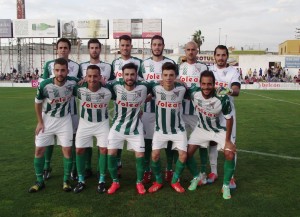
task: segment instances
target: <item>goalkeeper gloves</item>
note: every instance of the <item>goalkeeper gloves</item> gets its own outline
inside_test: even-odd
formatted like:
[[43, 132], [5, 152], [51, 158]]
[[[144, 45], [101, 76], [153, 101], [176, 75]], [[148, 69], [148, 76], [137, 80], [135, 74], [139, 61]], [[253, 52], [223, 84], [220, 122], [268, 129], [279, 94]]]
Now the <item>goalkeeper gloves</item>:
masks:
[[218, 87], [217, 90], [216, 89], [218, 95], [225, 95], [230, 94], [234, 91], [230, 88], [228, 87]]

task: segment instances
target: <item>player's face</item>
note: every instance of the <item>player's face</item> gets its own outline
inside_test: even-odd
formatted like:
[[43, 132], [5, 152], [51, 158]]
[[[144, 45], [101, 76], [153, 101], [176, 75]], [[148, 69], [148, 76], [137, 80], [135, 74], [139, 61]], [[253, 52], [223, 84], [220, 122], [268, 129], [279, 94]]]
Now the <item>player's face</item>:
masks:
[[188, 61], [191, 62], [195, 62], [197, 59], [198, 50], [196, 45], [192, 43], [188, 43], [185, 48], [185, 53]]
[[100, 72], [96, 69], [88, 69], [86, 73], [86, 80], [88, 84], [88, 88], [91, 89], [93, 89], [100, 86], [101, 77]]
[[213, 93], [214, 89], [214, 87], [213, 78], [211, 77], [203, 76], [201, 79], [200, 83], [200, 87], [202, 92], [203, 97], [206, 98], [210, 98]]
[[69, 59], [68, 58], [68, 57], [70, 53], [70, 49], [68, 43], [64, 42], [59, 42], [57, 46], [57, 53], [59, 58]]
[[130, 86], [134, 86], [136, 82], [137, 77], [137, 73], [135, 69], [125, 69], [123, 72], [123, 78], [126, 85], [132, 87]]
[[92, 59], [99, 59], [100, 54], [101, 50], [99, 44], [97, 43], [91, 43], [89, 47], [89, 52], [91, 60]]
[[226, 50], [224, 49], [216, 49], [216, 54], [214, 56], [215, 61], [217, 65], [219, 68], [223, 68], [226, 67], [227, 63], [228, 55], [226, 54]]
[[66, 65], [55, 64], [54, 67], [55, 80], [60, 84], [64, 83], [68, 74], [68, 69]]
[[119, 46], [120, 52], [122, 57], [129, 58], [131, 54], [132, 45], [130, 41], [128, 40], [124, 40], [122, 39], [119, 44]]
[[151, 48], [153, 56], [159, 57], [163, 55], [162, 54], [164, 49], [164, 45], [162, 41], [163, 40], [157, 39], [155, 39], [152, 41]]
[[176, 78], [175, 71], [173, 70], [164, 70], [162, 73], [162, 77], [163, 85], [169, 86], [173, 86]]

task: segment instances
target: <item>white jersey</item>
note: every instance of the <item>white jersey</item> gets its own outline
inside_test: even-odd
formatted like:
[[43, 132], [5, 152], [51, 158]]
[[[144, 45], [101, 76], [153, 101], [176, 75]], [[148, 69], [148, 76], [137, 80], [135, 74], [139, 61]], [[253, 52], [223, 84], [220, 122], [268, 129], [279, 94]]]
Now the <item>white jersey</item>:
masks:
[[[151, 56], [150, 58], [146, 59], [142, 62], [140, 76], [143, 80], [148, 82], [152, 81], [156, 82], [162, 80], [161, 76], [162, 74], [162, 65], [167, 62], [170, 62], [174, 64], [176, 63], [172, 60], [166, 57], [162, 57], [164, 58], [160, 61], [154, 61]], [[155, 99], [153, 99], [149, 102], [145, 103], [144, 112], [154, 113], [155, 111]]]
[[[82, 75], [79, 70], [79, 64], [71, 60], [68, 60], [68, 76], [80, 79], [82, 78]], [[45, 63], [43, 74], [43, 79], [47, 79], [50, 78], [55, 77], [54, 70], [54, 64], [55, 60], [52, 60]], [[71, 115], [76, 115], [77, 113], [77, 108], [75, 100], [75, 98], [73, 98], [70, 100], [71, 108], [70, 106], [71, 111]]]
[[139, 82], [137, 83], [135, 88], [131, 91], [126, 90], [123, 81], [119, 81], [121, 82], [116, 82], [112, 84], [113, 90], [116, 96], [115, 105], [115, 115], [112, 121], [112, 125], [111, 130], [114, 130], [118, 132], [124, 133], [124, 135], [136, 135], [141, 134], [144, 132], [139, 132], [138, 128], [142, 128], [142, 123], [140, 117], [141, 106], [144, 102], [146, 98], [148, 93], [148, 89], [146, 85], [142, 84]]
[[[142, 60], [138, 58], [134, 57], [131, 57], [127, 60], [125, 60], [120, 57], [116, 59], [112, 62], [112, 69], [116, 79], [116, 81], [123, 81], [122, 72], [122, 68], [125, 64], [132, 63], [133, 63], [138, 66], [138, 71], [137, 69], [138, 74], [140, 74], [141, 64]], [[136, 79], [140, 80], [142, 79], [138, 78]]]
[[71, 77], [67, 77], [67, 79], [64, 85], [62, 86], [58, 86], [54, 84], [54, 78], [49, 78], [41, 82], [37, 90], [37, 94], [35, 99], [35, 103], [43, 103], [43, 113], [50, 116], [55, 117], [63, 117], [70, 113], [70, 99], [72, 98], [73, 94], [73, 89], [76, 84], [77, 84], [78, 80], [78, 79]]
[[[200, 85], [200, 76], [203, 71], [208, 70], [208, 67], [204, 64], [199, 61], [196, 61], [196, 63], [192, 64], [185, 62], [179, 65], [179, 72], [178, 79], [179, 79], [183, 82], [185, 82], [188, 88], [195, 87], [193, 86], [199, 87]], [[196, 115], [193, 104], [190, 99], [184, 99], [183, 104], [183, 114], [190, 115]]]
[[111, 91], [105, 87], [101, 87], [98, 91], [94, 92], [93, 92], [87, 88], [87, 84], [86, 83], [82, 86], [76, 86], [75, 90], [74, 91], [74, 95], [76, 95], [79, 100], [80, 104], [80, 109], [79, 113], [81, 118], [86, 120], [90, 122], [102, 122], [108, 119], [108, 108], [110, 100], [112, 96]]
[[115, 76], [112, 70], [112, 66], [108, 63], [101, 61], [99, 63], [95, 64], [91, 64], [90, 61], [86, 61], [88, 62], [84, 62], [79, 65], [80, 67], [80, 72], [84, 78], [86, 75], [86, 71], [88, 66], [91, 65], [95, 65], [99, 67], [100, 69], [102, 78], [106, 81], [111, 81], [115, 79]]
[[173, 90], [169, 91], [165, 90], [162, 85], [151, 83], [150, 84], [152, 87], [152, 91], [155, 97], [156, 97], [155, 102], [155, 108], [156, 118], [155, 131], [158, 131], [164, 134], [176, 134], [180, 132], [185, 132], [185, 125], [182, 119], [181, 113], [182, 105], [182, 101], [185, 95], [186, 90], [184, 86], [178, 83], [177, 82]]
[[190, 97], [194, 105], [198, 118], [198, 122], [197, 127], [202, 128], [208, 131], [218, 132], [222, 131], [226, 131], [226, 124], [225, 119], [230, 119], [232, 115], [231, 114], [231, 106], [230, 101], [227, 95], [221, 97], [217, 96], [215, 92], [211, 98], [207, 99], [204, 98], [201, 91], [201, 88], [197, 87], [194, 87], [189, 90]]

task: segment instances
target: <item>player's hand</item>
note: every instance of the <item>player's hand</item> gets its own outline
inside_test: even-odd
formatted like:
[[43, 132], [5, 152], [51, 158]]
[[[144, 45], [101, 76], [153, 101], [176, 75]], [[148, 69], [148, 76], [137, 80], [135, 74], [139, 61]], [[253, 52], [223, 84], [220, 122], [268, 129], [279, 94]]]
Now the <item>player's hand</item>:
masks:
[[82, 86], [85, 81], [84, 77], [83, 79], [78, 82], [78, 85], [81, 86]]
[[234, 153], [236, 153], [236, 146], [230, 141], [225, 141], [225, 144], [224, 151], [230, 151]]
[[139, 113], [139, 117], [141, 120], [143, 113], [143, 111], [141, 109]]
[[43, 134], [44, 130], [44, 124], [42, 123], [38, 123], [36, 128], [35, 133], [37, 136], [41, 131]]
[[217, 91], [217, 95], [225, 95], [230, 94], [234, 91], [230, 88], [228, 87], [219, 87], [215, 90]]
[[151, 101], [152, 97], [151, 93], [150, 95], [149, 93], [146, 98], [145, 102], [147, 102]]

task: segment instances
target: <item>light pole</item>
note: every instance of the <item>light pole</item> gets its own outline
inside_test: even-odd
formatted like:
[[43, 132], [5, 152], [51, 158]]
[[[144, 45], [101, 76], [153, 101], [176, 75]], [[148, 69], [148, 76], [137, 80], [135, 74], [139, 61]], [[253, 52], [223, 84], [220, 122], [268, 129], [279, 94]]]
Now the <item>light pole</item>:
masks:
[[219, 46], [220, 44], [220, 40], [221, 32], [221, 28], [219, 28]]

